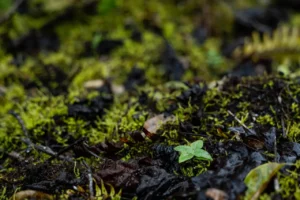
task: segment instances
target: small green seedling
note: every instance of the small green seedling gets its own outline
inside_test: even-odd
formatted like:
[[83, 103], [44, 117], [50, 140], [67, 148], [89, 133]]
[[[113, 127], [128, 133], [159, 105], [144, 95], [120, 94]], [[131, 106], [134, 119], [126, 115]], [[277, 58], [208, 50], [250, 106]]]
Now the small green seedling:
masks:
[[204, 160], [210, 160], [211, 162], [212, 158], [211, 155], [206, 151], [202, 149], [203, 145], [203, 141], [202, 140], [198, 140], [189, 145], [181, 145], [174, 148], [174, 150], [178, 151], [180, 152], [179, 163], [181, 163], [191, 159], [195, 156], [197, 159]]

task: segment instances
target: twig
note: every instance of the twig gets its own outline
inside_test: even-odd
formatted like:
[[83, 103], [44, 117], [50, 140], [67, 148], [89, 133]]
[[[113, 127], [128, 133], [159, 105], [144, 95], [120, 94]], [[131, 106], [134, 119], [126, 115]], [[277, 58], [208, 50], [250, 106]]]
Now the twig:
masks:
[[93, 199], [94, 197], [93, 182], [92, 171], [89, 165], [83, 160], [84, 161], [82, 161], [86, 168], [87, 168], [88, 172], [89, 187], [90, 195], [90, 199]]
[[283, 137], [286, 138], [287, 136], [285, 129], [285, 126], [283, 117], [281, 117], [281, 123], [282, 127]]
[[62, 154], [70, 149], [75, 145], [85, 140], [86, 138], [84, 137], [78, 140], [69, 146], [63, 149], [59, 152], [57, 153], [55, 152], [49, 147], [37, 144], [35, 144], [30, 140], [27, 129], [24, 122], [21, 117], [17, 113], [13, 111], [9, 111], [9, 115], [10, 114], [15, 117], [21, 126], [22, 128], [22, 130], [25, 136], [25, 138], [21, 138], [21, 141], [28, 145], [30, 147], [38, 150], [51, 156], [47, 161], [49, 162], [50, 161], [55, 158], [59, 158], [59, 159], [71, 162], [73, 160], [63, 156], [60, 155]]
[[20, 116], [18, 115], [20, 114], [18, 114], [12, 110], [8, 112], [10, 113], [8, 114], [10, 114], [17, 119], [18, 123], [20, 124], [24, 135], [25, 135], [25, 139], [22, 141], [25, 142], [30, 148], [34, 148], [34, 145], [30, 139], [28, 133], [27, 129], [24, 122]]
[[[31, 143], [31, 144], [34, 148], [35, 149], [40, 151], [48, 155], [53, 156], [57, 156], [57, 153], [55, 152], [49, 147], [38, 144]], [[58, 158], [65, 161], [72, 162], [72, 159], [71, 159], [67, 157], [65, 157], [61, 155], [59, 155]], [[27, 139], [25, 138], [21, 138], [21, 141], [28, 145], [29, 145], [29, 143]]]
[[243, 123], [229, 110], [226, 111], [243, 127], [244, 128], [251, 133], [252, 133], [254, 132], [250, 129]]
[[275, 135], [274, 148], [274, 153], [275, 157], [274, 158], [274, 162], [279, 162], [279, 159], [277, 150], [277, 146], [276, 133]]
[[96, 155], [96, 154], [89, 150], [89, 145], [84, 142], [83, 143], [82, 145], [84, 150], [93, 156], [97, 158], [100, 158], [100, 156]]
[[68, 151], [74, 147], [76, 145], [86, 140], [86, 137], [83, 137], [79, 139], [73, 143], [68, 146], [64, 148], [55, 155], [54, 155], [47, 160], [47, 162], [49, 162], [56, 158], [57, 158], [62, 154]]
[[24, 122], [20, 116], [18, 115], [20, 114], [18, 114], [12, 110], [8, 112], [10, 113], [8, 114], [10, 114], [15, 117], [21, 126], [23, 132], [26, 138], [29, 138], [29, 136]]
[[10, 152], [6, 154], [8, 155], [8, 156], [17, 160], [20, 162], [24, 161], [26, 159], [17, 152], [13, 151]]
[[53, 157], [58, 157], [63, 160], [69, 161], [73, 161], [72, 160], [62, 156], [58, 155], [59, 154], [55, 152], [49, 147], [38, 144], [35, 144], [30, 140], [28, 132], [24, 122], [20, 116], [20, 115], [13, 111], [9, 111], [9, 115], [10, 114], [17, 119], [17, 120], [21, 126], [23, 132], [25, 136], [25, 138], [21, 138], [21, 141], [28, 145], [31, 148], [33, 148], [40, 151], [41, 152], [45, 153]]
[[57, 154], [50, 148], [42, 145], [38, 145], [28, 141], [26, 138], [21, 138], [21, 141], [28, 145], [31, 145], [36, 149], [49, 155], [54, 156]]
[[0, 24], [1, 24], [10, 19], [11, 16], [15, 13], [18, 8], [22, 3], [24, 0], [16, 0], [12, 7], [3, 15], [4, 16], [0, 18]]

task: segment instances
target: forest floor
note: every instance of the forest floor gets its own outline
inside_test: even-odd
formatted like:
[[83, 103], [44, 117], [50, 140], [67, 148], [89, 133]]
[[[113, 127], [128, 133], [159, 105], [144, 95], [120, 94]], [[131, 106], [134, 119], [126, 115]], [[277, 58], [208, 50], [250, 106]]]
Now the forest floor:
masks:
[[300, 199], [299, 177], [300, 169], [300, 72], [299, 67], [300, 39], [300, 3], [296, 1], [230, 1], [200, 0], [194, 1], [168, 0], [164, 1], [108, 0], [28, 0], [0, 1], [0, 199], [148, 199], [195, 199], [200, 200], [253, 199]]

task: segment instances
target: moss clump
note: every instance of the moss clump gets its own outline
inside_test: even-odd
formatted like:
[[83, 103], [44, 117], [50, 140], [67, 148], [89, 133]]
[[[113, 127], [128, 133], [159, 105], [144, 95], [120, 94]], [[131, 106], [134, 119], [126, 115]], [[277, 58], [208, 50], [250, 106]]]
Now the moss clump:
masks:
[[264, 125], [269, 125], [274, 126], [275, 124], [273, 118], [268, 114], [267, 114], [263, 116], [259, 116], [256, 121], [261, 124]]
[[285, 171], [284, 173], [279, 173], [277, 177], [278, 177], [279, 184], [280, 188], [279, 192], [282, 198], [286, 199], [289, 198], [293, 198], [298, 199], [300, 194], [300, 191], [298, 182], [299, 174], [298, 176], [299, 170], [300, 162], [298, 161], [297, 160], [293, 168]]

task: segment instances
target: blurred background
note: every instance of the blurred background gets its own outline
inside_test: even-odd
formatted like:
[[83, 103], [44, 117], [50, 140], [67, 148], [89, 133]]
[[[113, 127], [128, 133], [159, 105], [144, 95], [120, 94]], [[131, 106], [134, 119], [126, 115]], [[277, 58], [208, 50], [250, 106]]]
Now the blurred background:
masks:
[[[64, 94], [70, 90], [79, 92], [85, 85], [89, 80], [107, 81], [129, 89], [137, 85], [157, 85], [170, 81], [208, 81], [217, 80], [225, 76], [247, 76], [277, 73], [287, 74], [298, 77], [299, 56], [300, 50], [299, 44], [300, 2], [295, 0], [284, 1], [278, 0], [247, 0], [243, 1], [235, 0], [168, 0], [162, 1], [118, 0], [6, 0], [0, 2], [0, 85], [2, 91], [12, 88], [34, 94], [36, 90], [48, 92], [54, 95]], [[94, 82], [88, 82], [93, 87]]]

